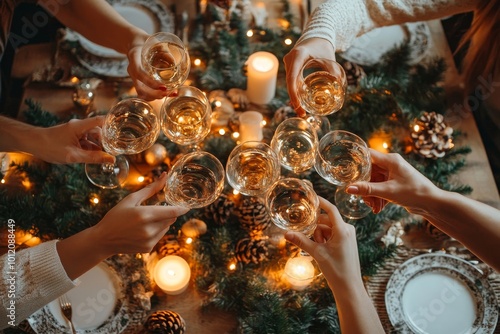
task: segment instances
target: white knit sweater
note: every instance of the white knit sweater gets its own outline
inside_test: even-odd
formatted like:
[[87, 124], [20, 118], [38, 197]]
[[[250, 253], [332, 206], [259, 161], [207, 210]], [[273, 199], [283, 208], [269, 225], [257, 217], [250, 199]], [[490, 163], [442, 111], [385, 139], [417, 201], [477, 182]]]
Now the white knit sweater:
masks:
[[57, 240], [53, 240], [15, 253], [15, 260], [9, 262], [7, 255], [0, 257], [0, 268], [2, 271], [2, 282], [0, 282], [0, 294], [1, 298], [0, 317], [0, 328], [3, 329], [19, 323], [33, 313], [42, 307], [71, 289], [77, 285], [78, 280], [73, 281], [67, 276], [66, 272], [61, 263], [56, 248]]
[[316, 8], [312, 14], [307, 25], [298, 43], [306, 39], [317, 37], [329, 40], [337, 51], [345, 51], [352, 43], [355, 38], [375, 28], [397, 24], [435, 19], [464, 12], [472, 11], [475, 7], [478, 0], [362, 0], [328, 0]]

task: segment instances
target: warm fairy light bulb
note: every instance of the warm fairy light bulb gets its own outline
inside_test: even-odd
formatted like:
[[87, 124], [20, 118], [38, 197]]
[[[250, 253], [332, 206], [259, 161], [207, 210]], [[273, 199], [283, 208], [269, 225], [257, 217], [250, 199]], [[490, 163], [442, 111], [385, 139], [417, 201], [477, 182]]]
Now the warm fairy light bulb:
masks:
[[238, 190], [234, 189], [233, 190], [233, 195], [236, 195], [234, 196], [239, 195], [240, 192]]
[[417, 124], [415, 125], [414, 126], [414, 130], [415, 132], [419, 132], [420, 128], [421, 127]]
[[92, 204], [98, 204], [99, 202], [99, 198], [96, 196], [95, 196], [90, 199], [90, 200]]
[[139, 176], [137, 179], [137, 181], [141, 183], [144, 182], [145, 178], [144, 176]]
[[196, 66], [200, 66], [201, 64], [201, 60], [198, 58], [194, 60], [194, 65]]
[[7, 182], [6, 181], [3, 177], [0, 182], [3, 184]]
[[291, 45], [292, 44], [292, 40], [290, 38], [286, 38], [284, 42], [286, 45]]
[[264, 119], [261, 123], [261, 126], [264, 127], [267, 123], [266, 119], [265, 121]]
[[246, 34], [248, 38], [249, 37], [252, 37], [253, 35], [253, 30], [248, 30]]
[[186, 239], [186, 244], [192, 244], [193, 240], [193, 238], [189, 237]]
[[228, 269], [232, 271], [234, 271], [236, 268], [236, 263], [232, 262], [228, 265]]
[[215, 107], [220, 108], [222, 106], [222, 102], [218, 100], [217, 99], [214, 103]]
[[385, 141], [382, 145], [384, 149], [388, 149], [389, 146]]
[[218, 131], [220, 135], [224, 136], [223, 135], [227, 132], [222, 128], [220, 129], [218, 130], [220, 131]]
[[75, 76], [73, 76], [70, 80], [70, 82], [75, 84], [79, 82], [79, 79]]
[[240, 135], [239, 132], [233, 132], [232, 136], [234, 136], [232, 137], [236, 139], [239, 138]]

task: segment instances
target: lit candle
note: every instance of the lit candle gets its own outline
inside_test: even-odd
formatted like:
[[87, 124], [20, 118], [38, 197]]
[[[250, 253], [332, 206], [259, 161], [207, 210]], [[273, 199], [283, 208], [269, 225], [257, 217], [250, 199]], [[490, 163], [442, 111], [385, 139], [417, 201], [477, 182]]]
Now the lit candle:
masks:
[[170, 295], [177, 295], [185, 291], [189, 284], [191, 273], [189, 265], [183, 258], [173, 255], [168, 255], [160, 260], [156, 265], [154, 271], [154, 279], [157, 285], [166, 293]]
[[263, 116], [260, 112], [254, 111], [247, 111], [240, 114], [239, 119], [240, 123], [239, 128], [239, 138], [242, 143], [248, 141], [261, 141], [263, 138], [262, 126]]
[[261, 105], [269, 103], [274, 98], [276, 89], [277, 75], [279, 64], [277, 57], [268, 52], [261, 51], [255, 53], [250, 56], [247, 62], [247, 96], [250, 102]]
[[389, 134], [383, 131], [374, 134], [368, 141], [368, 146], [371, 148], [383, 153], [388, 153], [391, 142], [391, 138]]
[[293, 289], [298, 290], [302, 290], [306, 288], [312, 281], [315, 275], [315, 269], [312, 263], [312, 258], [308, 256], [300, 256], [298, 257], [290, 258], [287, 262], [284, 269], [285, 277], [288, 282], [289, 282]]

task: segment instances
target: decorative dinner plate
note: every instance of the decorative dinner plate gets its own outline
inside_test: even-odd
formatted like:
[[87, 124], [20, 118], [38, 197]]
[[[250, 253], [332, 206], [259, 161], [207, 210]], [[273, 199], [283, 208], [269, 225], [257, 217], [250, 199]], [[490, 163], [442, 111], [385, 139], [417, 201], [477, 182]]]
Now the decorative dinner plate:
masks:
[[424, 22], [416, 22], [414, 23], [408, 23], [401, 25], [395, 25], [373, 29], [369, 32], [356, 38], [351, 46], [346, 51], [341, 54], [345, 59], [361, 65], [365, 65], [369, 66], [378, 63], [383, 55], [395, 47], [404, 43], [408, 42], [411, 48], [409, 63], [414, 65], [423, 59], [431, 45], [431, 36], [429, 26]]
[[[126, 290], [131, 284], [125, 275], [131, 275], [122, 271], [127, 269], [127, 264], [121, 265], [110, 260], [101, 263], [80, 277], [80, 284], [66, 293], [72, 305], [72, 319], [77, 333], [107, 334], [112, 333], [120, 333], [128, 331], [134, 333], [138, 326], [142, 326], [144, 315], [148, 312], [148, 308], [142, 308], [136, 297]], [[63, 315], [57, 298], [30, 316], [28, 322], [34, 331], [39, 334], [51, 334], [70, 333], [69, 326]]]
[[[122, 16], [129, 22], [150, 34], [161, 31], [168, 32], [173, 32], [175, 23], [173, 13], [159, 0], [107, 0], [116, 10]], [[76, 53], [76, 57], [82, 65], [91, 71], [97, 74], [106, 76], [123, 78], [128, 76], [127, 68], [128, 61], [125, 55], [92, 42], [75, 32], [76, 39], [80, 42], [81, 47]]]
[[389, 281], [386, 289], [385, 298], [386, 306], [390, 321], [399, 334], [414, 333], [439, 334], [446, 333], [463, 334], [467, 333], [488, 334], [494, 332], [498, 316], [498, 308], [495, 295], [487, 280], [478, 269], [468, 262], [457, 257], [445, 254], [434, 253], [419, 255], [405, 262], [394, 272]]

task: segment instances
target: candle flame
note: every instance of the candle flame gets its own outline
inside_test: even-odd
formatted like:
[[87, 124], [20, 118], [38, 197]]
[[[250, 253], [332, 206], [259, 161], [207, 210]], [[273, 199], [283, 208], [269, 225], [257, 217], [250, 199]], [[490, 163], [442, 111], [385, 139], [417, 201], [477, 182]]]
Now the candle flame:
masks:
[[137, 178], [138, 182], [142, 183], [143, 181], [144, 183], [145, 177], [144, 176], [140, 176]]
[[167, 274], [170, 276], [175, 276], [176, 275], [175, 271], [171, 270], [167, 270]]
[[260, 56], [261, 57], [255, 57], [253, 64], [253, 65], [255, 69], [256, 70], [260, 72], [266, 72], [270, 71], [273, 67], [273, 61], [270, 59], [269, 58]]

